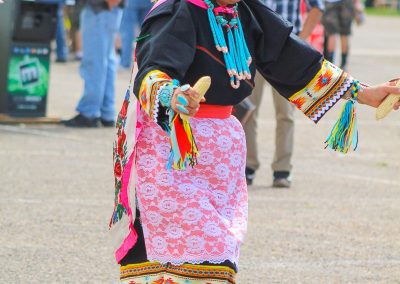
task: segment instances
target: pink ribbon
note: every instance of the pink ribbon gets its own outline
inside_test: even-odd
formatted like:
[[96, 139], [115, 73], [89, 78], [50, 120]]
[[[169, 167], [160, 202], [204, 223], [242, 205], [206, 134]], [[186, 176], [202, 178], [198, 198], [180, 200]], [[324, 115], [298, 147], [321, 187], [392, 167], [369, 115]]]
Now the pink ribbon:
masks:
[[[234, 12], [233, 8], [228, 7], [224, 6], [220, 6], [216, 8], [215, 7], [214, 12], [220, 13], [233, 14], [234, 14]], [[189, 2], [195, 5], [204, 9], [208, 9], [208, 7], [206, 3], [202, 0], [186, 0]]]

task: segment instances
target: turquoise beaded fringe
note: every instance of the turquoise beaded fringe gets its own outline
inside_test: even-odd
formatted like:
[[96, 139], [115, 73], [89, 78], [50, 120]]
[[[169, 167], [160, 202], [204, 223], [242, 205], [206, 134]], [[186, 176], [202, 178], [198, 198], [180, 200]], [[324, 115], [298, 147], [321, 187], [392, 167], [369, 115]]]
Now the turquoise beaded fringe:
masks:
[[358, 94], [360, 87], [359, 81], [354, 80], [353, 85], [351, 91], [351, 97], [348, 102], [344, 105], [341, 113], [339, 118], [333, 127], [326, 141], [326, 147], [338, 152], [346, 153], [352, 148], [354, 152], [358, 145], [358, 129], [356, 109], [357, 100]]
[[[217, 50], [223, 53], [225, 63], [232, 87], [236, 89], [240, 87], [240, 80], [251, 79], [251, 73], [249, 67], [252, 59], [245, 39], [241, 23], [238, 15], [237, 4], [233, 7], [233, 16], [229, 21], [224, 18], [224, 16], [220, 15], [215, 11], [213, 3], [209, 0], [204, 0], [208, 7], [207, 11], [210, 25], [215, 44]], [[223, 29], [224, 27], [226, 30], [226, 38]], [[227, 37], [228, 44], [225, 42]]]

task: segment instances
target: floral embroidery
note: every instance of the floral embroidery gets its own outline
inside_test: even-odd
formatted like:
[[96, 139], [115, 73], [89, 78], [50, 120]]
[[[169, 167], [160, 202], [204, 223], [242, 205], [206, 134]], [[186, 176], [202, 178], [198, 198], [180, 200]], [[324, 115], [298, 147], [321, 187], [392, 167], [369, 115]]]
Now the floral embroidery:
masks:
[[127, 147], [126, 134], [124, 128], [126, 123], [127, 117], [127, 112], [130, 100], [130, 91], [128, 90], [127, 92], [116, 122], [117, 134], [117, 138], [113, 146], [114, 175], [115, 190], [114, 209], [110, 222], [110, 227], [121, 219], [124, 214], [127, 214], [127, 208], [124, 207], [121, 201], [120, 194], [122, 186], [122, 173], [125, 166], [129, 158], [127, 154], [128, 150]]
[[290, 97], [289, 100], [308, 117], [316, 123], [320, 120], [325, 113], [352, 87], [353, 79], [348, 74], [328, 61], [324, 60], [320, 70], [312, 80], [301, 90]]

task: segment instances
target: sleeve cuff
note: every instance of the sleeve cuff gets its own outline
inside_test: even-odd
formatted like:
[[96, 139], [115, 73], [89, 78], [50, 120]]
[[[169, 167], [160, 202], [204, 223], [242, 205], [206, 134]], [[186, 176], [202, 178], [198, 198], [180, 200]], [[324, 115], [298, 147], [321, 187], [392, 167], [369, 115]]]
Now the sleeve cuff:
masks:
[[309, 118], [316, 124], [345, 94], [353, 85], [354, 79], [345, 72], [333, 64], [326, 60], [324, 60], [321, 66], [321, 68], [310, 82], [302, 89], [290, 97], [289, 100]]
[[142, 81], [140, 88], [138, 97], [141, 105], [144, 110], [151, 118], [155, 122], [159, 124], [164, 128], [165, 122], [166, 117], [160, 113], [161, 109], [166, 109], [159, 103], [159, 92], [166, 84], [170, 84], [173, 80], [165, 73], [161, 71], [157, 70], [153, 70], [148, 72]]

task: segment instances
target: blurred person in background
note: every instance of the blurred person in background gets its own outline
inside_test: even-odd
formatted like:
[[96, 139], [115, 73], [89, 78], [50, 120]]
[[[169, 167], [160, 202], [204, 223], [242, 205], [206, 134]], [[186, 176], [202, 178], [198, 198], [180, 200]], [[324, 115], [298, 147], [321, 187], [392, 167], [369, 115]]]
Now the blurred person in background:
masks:
[[326, 59], [331, 62], [334, 62], [337, 38], [340, 37], [341, 51], [341, 57], [340, 68], [347, 71], [347, 63], [349, 51], [349, 41], [353, 19], [359, 24], [363, 23], [364, 17], [363, 11], [364, 7], [360, 0], [325, 0], [326, 9], [322, 19], [325, 30], [326, 46], [325, 45], [326, 50], [324, 53]]
[[119, 29], [122, 15], [123, 0], [85, 0], [80, 19], [82, 38], [82, 47], [83, 55], [80, 68], [80, 72], [84, 82], [84, 89], [83, 94], [76, 108], [78, 115], [71, 119], [64, 121], [65, 125], [71, 127], [99, 127], [101, 123], [104, 127], [112, 127], [115, 123], [115, 82], [117, 66], [115, 52], [115, 36]]
[[[319, 21], [314, 28], [309, 37], [307, 40], [308, 43], [317, 50], [321, 53], [323, 53], [324, 47], [324, 29], [320, 21]], [[305, 1], [306, 0], [301, 0], [300, 11], [301, 9], [301, 18], [303, 22], [306, 20], [308, 13], [310, 9]]]
[[[291, 187], [291, 173], [292, 167], [291, 160], [293, 152], [294, 136], [294, 112], [295, 106], [291, 104], [286, 100], [274, 89], [272, 89], [276, 120], [275, 143], [275, 151], [272, 165], [273, 175], [273, 187]], [[309, 36], [322, 17], [324, 6], [322, 0], [312, 0], [306, 1], [310, 10], [302, 26], [300, 7], [300, 0], [276, 1], [278, 0], [266, 0], [265, 4], [284, 18], [293, 24], [293, 33], [297, 34], [301, 39], [306, 40]], [[257, 107], [244, 126], [246, 137], [247, 148], [246, 179], [248, 184], [251, 185], [255, 177], [255, 173], [258, 169], [260, 165], [257, 147], [257, 122], [258, 112], [265, 83], [261, 76], [257, 72], [255, 80], [255, 87], [249, 100]]]
[[83, 5], [82, 1], [78, 0], [79, 1], [76, 1], [75, 5], [71, 6], [68, 7], [67, 12], [71, 24], [70, 26], [70, 30], [69, 32], [72, 43], [72, 50], [74, 53], [74, 59], [77, 60], [81, 60], [82, 58], [82, 44], [80, 28], [80, 14], [83, 7]]
[[56, 41], [56, 62], [63, 63], [67, 61], [69, 52], [67, 42], [65, 26], [64, 17], [64, 11], [65, 1], [58, 3], [57, 20]]
[[130, 69], [132, 65], [133, 51], [134, 39], [136, 38], [137, 32], [146, 15], [152, 6], [152, 2], [149, 0], [127, 0], [126, 5], [124, 9], [123, 14], [120, 31], [121, 47], [121, 59], [120, 63], [121, 67], [126, 69]]

